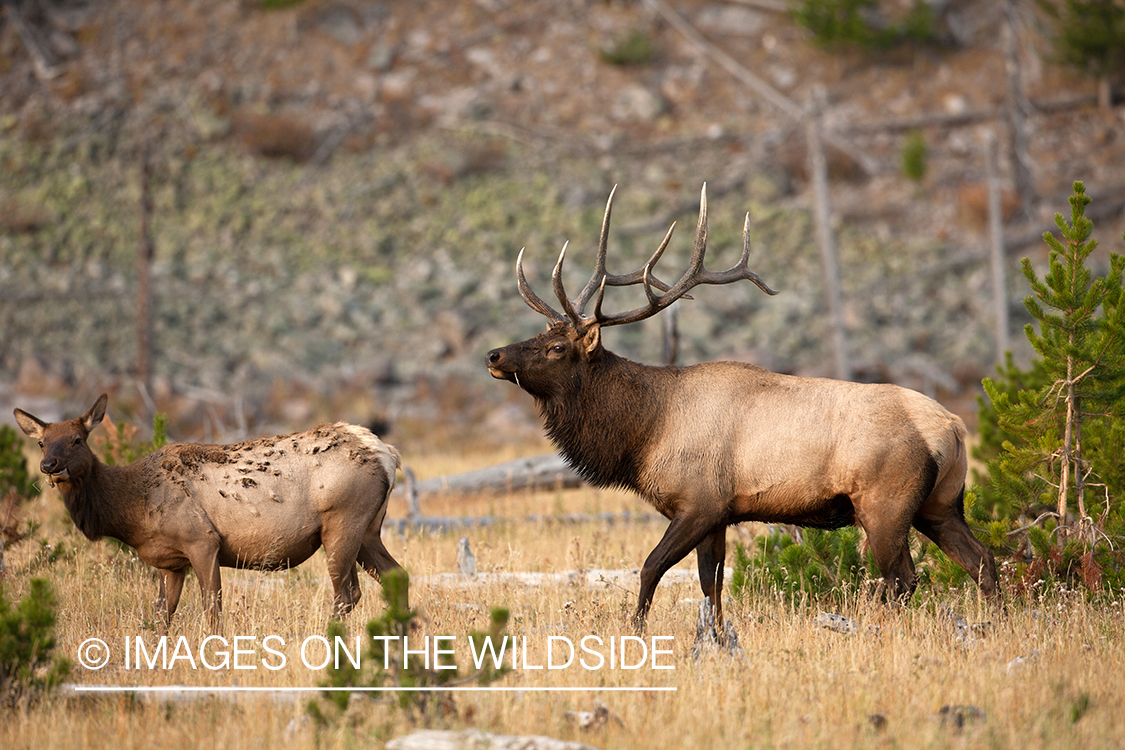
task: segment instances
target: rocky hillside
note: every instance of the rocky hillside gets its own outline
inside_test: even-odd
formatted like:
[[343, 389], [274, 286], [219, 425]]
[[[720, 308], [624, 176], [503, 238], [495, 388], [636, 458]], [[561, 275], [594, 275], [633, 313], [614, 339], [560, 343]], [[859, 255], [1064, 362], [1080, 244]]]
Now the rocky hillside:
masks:
[[[550, 269], [563, 242], [570, 240], [568, 284], [576, 291], [586, 279], [607, 194], [617, 183], [610, 271], [640, 266], [674, 219], [682, 225], [662, 265], [664, 277], [677, 275], [690, 249], [701, 183], [709, 184], [711, 267], [736, 260], [744, 215], [750, 212], [756, 272], [782, 294], [768, 299], [751, 285], [703, 289], [680, 305], [681, 362], [725, 356], [807, 375], [832, 372], [825, 288], [812, 228], [802, 115], [815, 90], [825, 91], [833, 216], [842, 273], [848, 345], [858, 378], [896, 381], [936, 393], [966, 414], [994, 355], [985, 219], [985, 132], [1009, 144], [1002, 5], [988, 0], [937, 2], [940, 44], [877, 55], [817, 48], [778, 1], [628, 2], [465, 0], [415, 2], [196, 0], [177, 3], [39, 1], [3, 5], [0, 31], [0, 401], [46, 396], [79, 406], [107, 387], [127, 411], [146, 406], [135, 384], [138, 232], [143, 154], [151, 168], [152, 397], [185, 439], [306, 424], [313, 419], [391, 420], [406, 440], [535, 434], [527, 397], [489, 378], [481, 362], [488, 348], [537, 332], [544, 322], [515, 293], [514, 259], [522, 246], [532, 282], [547, 295]], [[1094, 83], [1052, 64], [1047, 32], [1032, 3], [1017, 3], [1017, 51], [1027, 122], [1031, 193], [1019, 201], [1009, 149], [1001, 148], [1009, 254], [1009, 300], [1017, 344], [1025, 288], [1015, 263], [1021, 254], [1042, 255], [1036, 238], [1079, 178], [1095, 197], [1103, 249], [1121, 250], [1125, 110], [1094, 107]], [[661, 359], [659, 319], [607, 334], [609, 347], [648, 362]], [[916, 181], [903, 175], [903, 148], [919, 134], [926, 147], [925, 176]], [[633, 306], [637, 290], [612, 290], [609, 306]]]

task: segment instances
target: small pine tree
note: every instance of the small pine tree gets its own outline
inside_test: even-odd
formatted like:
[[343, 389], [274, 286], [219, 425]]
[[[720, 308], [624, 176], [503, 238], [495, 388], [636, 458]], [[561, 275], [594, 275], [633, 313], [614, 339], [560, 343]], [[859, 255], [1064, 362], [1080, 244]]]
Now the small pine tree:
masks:
[[56, 599], [52, 588], [45, 579], [31, 579], [29, 592], [14, 608], [0, 591], [0, 706], [12, 705], [32, 697], [38, 692], [51, 689], [61, 682], [70, 669], [70, 661], [52, 655], [56, 644], [54, 634]]
[[1060, 59], [1066, 64], [1097, 77], [1099, 85], [1099, 104], [1104, 107], [1111, 106], [1111, 78], [1125, 68], [1125, 7], [1117, 0], [1040, 0], [1040, 4], [1056, 21], [1058, 33], [1054, 40], [1054, 47]]
[[[1025, 299], [1025, 305], [1039, 326], [1038, 334], [1031, 323], [1026, 327], [1027, 338], [1041, 358], [1038, 372], [1032, 372], [1036, 386], [1015, 391], [986, 377], [983, 386], [996, 411], [998, 428], [1013, 438], [1005, 441], [998, 456], [990, 464], [990, 476], [998, 489], [1026, 508], [1046, 503], [1053, 506], [1060, 528], [1060, 541], [1065, 542], [1070, 510], [1077, 514], [1078, 539], [1089, 545], [1100, 532], [1091, 516], [1090, 489], [1096, 476], [1089, 450], [1089, 438], [1120, 440], [1120, 429], [1105, 420], [1122, 416], [1125, 405], [1125, 297], [1122, 288], [1125, 258], [1111, 253], [1109, 274], [1095, 280], [1085, 263], [1098, 243], [1091, 239], [1092, 223], [1083, 212], [1090, 201], [1081, 182], [1076, 182], [1071, 200], [1072, 212], [1069, 225], [1061, 215], [1055, 216], [1063, 241], [1046, 232], [1044, 239], [1050, 248], [1048, 272], [1041, 282], [1026, 257], [1021, 265], [1034, 293]], [[1107, 522], [1110, 509], [1108, 501], [1100, 521]], [[1098, 485], [1109, 495], [1109, 487], [1099, 480]]]
[[903, 148], [902, 157], [903, 172], [908, 178], [917, 183], [922, 181], [927, 171], [927, 146], [923, 135], [916, 130], [908, 138]]
[[[384, 574], [381, 581], [386, 608], [382, 616], [369, 622], [366, 628], [370, 639], [359, 669], [345, 660], [339, 667], [329, 665], [325, 686], [337, 688], [393, 686], [411, 688], [452, 686], [472, 682], [483, 686], [495, 681], [511, 670], [506, 666], [497, 668], [486, 663], [480, 670], [467, 675], [460, 669], [438, 668], [437, 664], [426, 666], [423, 655], [411, 653], [407, 659], [403, 649], [403, 637], [415, 637], [417, 630], [417, 613], [408, 607], [408, 577], [404, 570], [396, 569]], [[407, 711], [412, 719], [420, 718], [426, 722], [434, 712], [443, 715], [456, 712], [450, 693], [439, 692], [402, 692], [396, 695], [399, 707]], [[484, 653], [483, 642], [486, 637], [499, 644], [509, 618], [509, 610], [495, 607], [491, 613], [490, 629], [487, 633], [475, 632], [468, 635], [478, 653]], [[351, 694], [348, 690], [335, 690], [327, 697], [341, 711], [346, 710]], [[321, 724], [329, 720], [317, 703], [309, 703], [308, 712]], [[336, 637], [343, 635], [343, 625], [334, 620], [328, 627], [328, 640], [334, 643]]]
[[889, 50], [901, 44], [918, 44], [932, 42], [936, 39], [932, 9], [926, 0], [915, 0], [907, 16], [899, 24], [885, 24], [872, 20], [879, 10], [876, 0], [804, 0], [792, 11], [796, 22], [811, 31], [816, 44], [826, 47], [858, 47], [867, 51]]
[[38, 494], [39, 490], [28, 471], [25, 458], [23, 454], [23, 440], [14, 429], [7, 425], [0, 425], [0, 497], [13, 490], [20, 498], [30, 498]]
[[740, 544], [736, 548], [730, 588], [733, 598], [741, 598], [751, 593], [780, 593], [790, 605], [796, 606], [804, 600], [817, 601], [834, 598], [842, 601], [854, 597], [861, 592], [866, 581], [879, 575], [869, 552], [866, 557], [861, 553], [860, 532], [855, 526], [834, 531], [827, 531], [814, 528], [803, 529], [800, 541], [796, 541], [785, 531], [776, 531], [755, 538], [753, 555]]

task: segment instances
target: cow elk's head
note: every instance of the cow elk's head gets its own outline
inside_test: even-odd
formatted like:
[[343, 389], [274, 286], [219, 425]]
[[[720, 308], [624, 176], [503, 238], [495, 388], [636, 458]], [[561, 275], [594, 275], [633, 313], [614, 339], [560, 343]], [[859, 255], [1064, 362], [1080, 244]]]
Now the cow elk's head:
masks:
[[85, 414], [77, 419], [53, 423], [46, 423], [34, 416], [16, 408], [14, 412], [18, 424], [27, 435], [36, 440], [43, 453], [40, 469], [52, 485], [63, 482], [81, 481], [92, 469], [95, 459], [86, 441], [93, 428], [103, 420], [107, 403], [107, 395], [103, 394]]
[[[521, 250], [516, 265], [518, 289], [527, 306], [549, 319], [548, 330], [528, 340], [492, 350], [488, 355], [488, 368], [493, 377], [515, 382], [534, 396], [548, 397], [553, 381], [549, 374], [558, 371], [560, 364], [596, 361], [603, 353], [600, 337], [602, 327], [638, 322], [653, 316], [682, 298], [692, 299], [686, 292], [701, 284], [725, 284], [747, 279], [771, 296], [775, 294], [748, 266], [750, 247], [748, 213], [745, 222], [742, 254], [737, 264], [726, 271], [715, 272], [704, 269], [707, 234], [707, 197], [704, 183], [692, 256], [688, 268], [675, 284], [669, 285], [656, 278], [652, 271], [671, 240], [675, 225], [674, 221], [661, 243], [644, 266], [627, 274], [611, 274], [606, 271], [606, 258], [611, 211], [616, 186], [610, 194], [603, 219], [593, 275], [575, 299], [570, 299], [564, 289], [561, 274], [567, 248], [565, 243], [552, 274], [552, 288], [563, 311], [552, 308], [531, 289], [524, 275]], [[620, 313], [608, 314], [601, 310], [606, 286], [624, 286], [642, 285], [648, 301], [646, 305]], [[592, 316], [585, 315], [585, 308], [596, 292], [597, 296]]]

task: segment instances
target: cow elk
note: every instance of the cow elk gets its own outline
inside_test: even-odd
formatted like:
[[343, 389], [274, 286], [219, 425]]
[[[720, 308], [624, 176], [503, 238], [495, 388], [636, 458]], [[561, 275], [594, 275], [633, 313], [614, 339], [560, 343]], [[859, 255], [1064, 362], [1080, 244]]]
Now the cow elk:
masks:
[[[565, 244], [552, 274], [552, 286], [562, 310], [552, 308], [531, 290], [524, 275], [521, 252], [516, 264], [517, 286], [526, 304], [549, 320], [547, 332], [488, 352], [487, 364], [492, 377], [513, 382], [533, 397], [544, 420], [546, 433], [573, 467], [594, 485], [635, 490], [671, 521], [664, 535], [642, 566], [634, 626], [642, 630], [657, 585], [663, 574], [695, 548], [702, 590], [715, 607], [717, 633], [723, 633], [721, 601], [726, 527], [746, 520], [830, 529], [860, 525], [890, 595], [905, 601], [913, 592], [917, 581], [908, 543], [911, 525], [970, 573], [986, 596], [998, 595], [998, 582], [992, 553], [975, 538], [964, 519], [963, 500], [967, 461], [963, 421], [923, 394], [891, 384], [868, 384], [781, 375], [744, 362], [709, 362], [686, 367], [655, 367], [629, 361], [603, 348], [601, 333], [606, 327], [643, 321], [671, 305], [696, 286], [749, 280], [769, 295], [776, 293], [747, 268], [750, 248], [748, 214], [741, 258], [733, 268], [720, 272], [705, 270], [707, 208], [704, 184], [693, 253], [686, 273], [671, 286], [656, 279], [652, 271], [671, 239], [674, 223], [645, 266], [627, 274], [608, 274], [605, 265], [613, 192], [607, 201], [593, 275], [576, 299], [568, 298], [561, 278]], [[642, 285], [648, 304], [612, 315], [601, 309], [606, 286]], [[584, 309], [597, 293], [592, 317]]]
[[74, 523], [87, 538], [114, 537], [137, 551], [138, 556], [161, 572], [158, 608], [163, 607], [169, 624], [177, 607], [188, 567], [196, 572], [212, 631], [218, 631], [221, 608], [221, 567], [279, 570], [302, 564], [323, 544], [334, 593], [333, 616], [343, 616], [353, 609], [361, 595], [356, 562], [375, 578], [399, 565], [386, 550], [380, 534], [400, 458], [396, 450], [362, 427], [341, 423], [321, 425], [309, 431], [227, 445], [171, 443], [127, 466], [109, 466], [99, 461], [86, 442], [91, 431], [104, 417], [107, 399], [104, 394], [81, 418], [49, 424], [16, 408], [16, 422], [44, 450], [40, 469], [58, 489]]

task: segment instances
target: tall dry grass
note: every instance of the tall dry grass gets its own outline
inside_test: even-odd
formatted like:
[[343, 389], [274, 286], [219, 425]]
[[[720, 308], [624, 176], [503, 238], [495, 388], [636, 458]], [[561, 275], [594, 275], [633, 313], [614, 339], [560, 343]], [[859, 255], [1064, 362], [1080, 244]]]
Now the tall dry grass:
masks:
[[[726, 604], [745, 653], [737, 658], [711, 653], [692, 658], [699, 588], [690, 582], [666, 581], [659, 586], [647, 634], [674, 637], [671, 670], [516, 669], [497, 684], [509, 687], [558, 686], [589, 688], [579, 692], [462, 693], [454, 696], [455, 713], [432, 717], [433, 727], [482, 729], [505, 734], [545, 734], [606, 748], [817, 747], [1111, 747], [1125, 745], [1125, 695], [1120, 674], [1125, 661], [1119, 603], [1094, 606], [1075, 594], [1034, 600], [1009, 598], [1004, 613], [978, 601], [975, 587], [952, 593], [919, 592], [910, 607], [894, 609], [862, 598], [844, 603], [842, 613], [879, 628], [879, 634], [844, 635], [814, 626], [817, 606], [790, 607], [767, 595]], [[605, 525], [522, 521], [530, 513], [647, 511], [627, 493], [582, 489], [494, 498], [448, 498], [432, 502], [426, 512], [504, 516], [511, 521], [467, 530], [484, 583], [452, 583], [437, 576], [457, 571], [456, 534], [388, 533], [388, 548], [413, 574], [412, 603], [420, 610], [420, 636], [453, 635], [457, 657], [468, 657], [464, 634], [486, 627], [491, 604], [511, 608], [510, 633], [528, 638], [528, 664], [544, 664], [547, 637], [624, 636], [635, 601], [635, 580], [605, 585], [525, 586], [492, 573], [638, 567], [663, 533], [663, 524]], [[299, 664], [298, 644], [326, 631], [331, 597], [322, 554], [296, 570], [274, 574], [224, 570], [224, 637], [277, 635], [285, 640], [286, 669], [252, 669], [193, 669], [181, 659], [171, 670], [124, 669], [120, 643], [139, 635], [152, 644], [156, 582], [148, 567], [110, 542], [88, 543], [76, 531], [50, 491], [22, 511], [43, 523], [38, 537], [68, 550], [60, 560], [47, 564], [38, 543], [27, 542], [8, 550], [4, 591], [9, 598], [22, 596], [32, 575], [49, 577], [59, 595], [58, 649], [73, 660], [82, 641], [98, 636], [115, 650], [108, 666], [95, 672], [75, 665], [71, 680], [81, 684], [293, 687], [317, 685], [325, 676]], [[303, 718], [309, 696], [266, 692], [171, 702], [145, 695], [55, 696], [25, 708], [0, 712], [0, 747], [231, 747], [373, 747], [419, 726], [385, 697], [357, 699], [343, 716], [324, 727]], [[197, 584], [190, 577], [170, 636], [198, 646], [206, 636]], [[383, 611], [378, 585], [364, 576], [364, 598], [346, 623], [352, 636]], [[956, 641], [942, 604], [972, 622], [991, 621], [986, 634], [969, 647]], [[567, 711], [589, 711], [601, 703], [618, 719], [584, 731], [567, 718]], [[419, 461], [423, 476], [468, 468], [460, 458], [446, 466], [436, 457]], [[675, 686], [669, 693], [593, 692], [592, 687]], [[942, 707], [965, 707], [965, 721], [942, 720]], [[404, 513], [404, 500], [396, 491], [391, 515]], [[677, 567], [692, 570], [694, 555]]]

